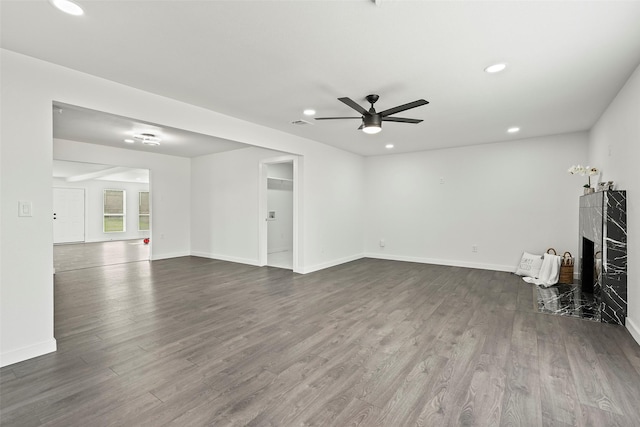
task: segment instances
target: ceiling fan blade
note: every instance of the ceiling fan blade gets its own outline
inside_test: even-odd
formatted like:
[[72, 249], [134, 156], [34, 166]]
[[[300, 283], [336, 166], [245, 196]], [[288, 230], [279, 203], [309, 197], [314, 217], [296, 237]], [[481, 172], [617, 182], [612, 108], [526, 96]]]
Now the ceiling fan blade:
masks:
[[392, 117], [384, 117], [383, 116], [382, 121], [394, 122], [411, 123], [419, 123], [423, 121], [422, 119], [412, 119], [408, 118]]
[[347, 97], [342, 97], [344, 98], [338, 98], [338, 100], [344, 103], [355, 110], [364, 115], [370, 115], [370, 113], [364, 108], [354, 101]]
[[323, 117], [321, 118], [313, 118], [316, 120], [327, 120], [344, 119], [362, 119], [362, 117]]
[[358, 129], [358, 130], [362, 130], [364, 128], [364, 124], [361, 124], [359, 128]]
[[385, 110], [379, 113], [381, 117], [385, 117], [399, 112], [418, 107], [424, 105], [428, 104], [429, 102], [423, 99], [421, 99], [416, 101], [402, 105], [394, 107], [390, 109]]

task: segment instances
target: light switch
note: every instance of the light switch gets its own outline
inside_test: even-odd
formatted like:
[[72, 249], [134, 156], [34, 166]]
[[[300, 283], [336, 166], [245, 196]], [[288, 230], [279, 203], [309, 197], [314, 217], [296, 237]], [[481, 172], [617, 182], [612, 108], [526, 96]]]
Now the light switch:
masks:
[[32, 202], [28, 201], [19, 201], [19, 209], [18, 216], [21, 217], [32, 217]]

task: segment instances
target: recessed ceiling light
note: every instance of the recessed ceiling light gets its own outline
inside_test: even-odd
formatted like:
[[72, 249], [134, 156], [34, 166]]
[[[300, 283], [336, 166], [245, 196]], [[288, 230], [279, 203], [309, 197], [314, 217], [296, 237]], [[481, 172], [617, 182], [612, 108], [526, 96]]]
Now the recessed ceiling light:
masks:
[[124, 142], [127, 143], [131, 144], [135, 142], [133, 139], [124, 139]]
[[390, 149], [394, 148], [394, 145], [392, 144], [388, 144], [384, 146], [386, 147], [384, 148]]
[[76, 16], [80, 16], [84, 14], [83, 10], [80, 6], [73, 2], [69, 0], [49, 0], [50, 3], [59, 10], [65, 13]]
[[504, 63], [498, 63], [489, 66], [484, 69], [485, 72], [490, 73], [496, 73], [502, 71], [506, 68], [507, 65]]
[[516, 133], [520, 131], [520, 128], [518, 127], [512, 127], [507, 130], [508, 133]]
[[303, 114], [308, 116], [312, 116], [316, 114], [316, 111], [313, 109], [305, 109], [303, 112]]

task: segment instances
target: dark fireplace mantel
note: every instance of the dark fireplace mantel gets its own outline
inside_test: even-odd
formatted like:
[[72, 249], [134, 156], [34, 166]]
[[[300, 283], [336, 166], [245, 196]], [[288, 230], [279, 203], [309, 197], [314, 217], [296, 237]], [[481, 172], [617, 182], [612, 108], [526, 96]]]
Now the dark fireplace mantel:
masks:
[[583, 293], [592, 293], [599, 304], [601, 321], [607, 323], [624, 324], [627, 311], [627, 256], [626, 191], [602, 191], [580, 197], [579, 226], [579, 234], [580, 282]]

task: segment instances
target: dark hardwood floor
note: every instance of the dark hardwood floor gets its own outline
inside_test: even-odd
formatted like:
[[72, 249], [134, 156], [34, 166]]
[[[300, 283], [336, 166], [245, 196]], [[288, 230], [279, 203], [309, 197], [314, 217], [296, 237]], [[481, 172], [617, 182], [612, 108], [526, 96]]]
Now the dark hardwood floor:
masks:
[[640, 348], [623, 327], [534, 313], [532, 286], [507, 273], [451, 267], [365, 259], [302, 276], [286, 270], [254, 267], [194, 257], [158, 261], [129, 263], [58, 273], [55, 280], [55, 334], [58, 352], [0, 369], [1, 426], [192, 426], [225, 425], [276, 426], [452, 426], [465, 425], [488, 426], [640, 426]]
[[144, 261], [149, 260], [150, 250], [150, 246], [143, 243], [143, 239], [127, 240], [89, 243], [59, 244], [53, 246], [54, 267], [56, 272], [60, 272], [129, 262]]

